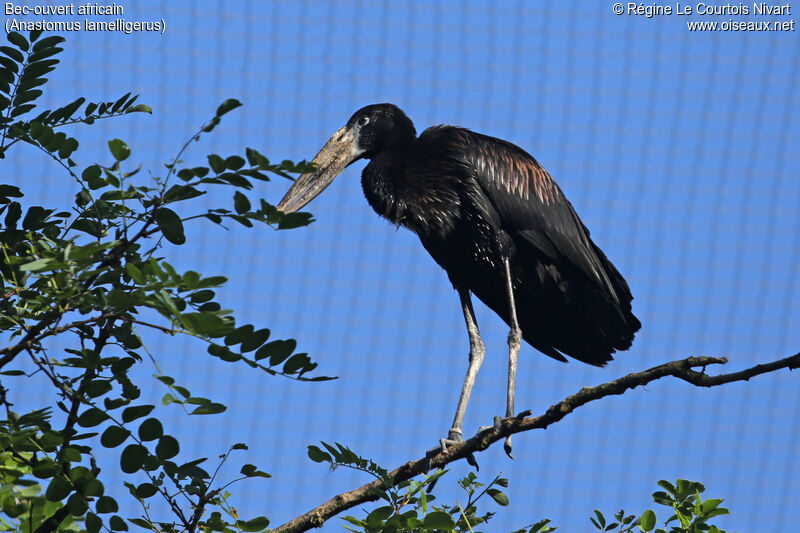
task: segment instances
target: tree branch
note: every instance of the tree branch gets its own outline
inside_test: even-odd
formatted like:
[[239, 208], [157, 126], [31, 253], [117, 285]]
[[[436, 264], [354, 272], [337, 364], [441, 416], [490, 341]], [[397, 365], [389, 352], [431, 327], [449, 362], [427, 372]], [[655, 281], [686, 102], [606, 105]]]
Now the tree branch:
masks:
[[[593, 387], [586, 387], [548, 408], [544, 414], [532, 417], [529, 410], [512, 417], [503, 419], [497, 425], [477, 434], [470, 439], [452, 446], [434, 455], [407, 462], [388, 474], [396, 484], [414, 477], [434, 468], [438, 468], [486, 449], [492, 444], [510, 435], [535, 429], [543, 429], [561, 420], [578, 407], [611, 395], [620, 395], [631, 389], [644, 385], [667, 376], [673, 376], [699, 387], [713, 387], [737, 381], [747, 381], [753, 377], [785, 368], [792, 370], [800, 367], [800, 352], [789, 357], [736, 372], [711, 376], [703, 373], [707, 365], [727, 363], [727, 358], [699, 356], [670, 362]], [[384, 489], [382, 480], [376, 480], [350, 491], [340, 494], [302, 515], [274, 529], [272, 533], [296, 533], [322, 526], [326, 520], [345, 510], [366, 502], [377, 500]], [[702, 366], [702, 371], [693, 370]]]
[[[88, 385], [96, 376], [95, 369], [87, 369], [77, 390], [72, 395], [70, 407], [65, 425], [61, 433], [63, 441], [59, 448], [58, 455], [64, 475], [68, 476], [70, 464], [64, 461], [62, 456], [66, 448], [70, 445], [71, 439], [75, 434], [75, 425], [78, 419], [78, 411], [83, 402], [82, 398]], [[70, 513], [67, 504], [59, 508], [36, 529], [33, 533], [51, 533], [57, 530], [60, 524]], [[99, 357], [101, 352], [105, 347], [111, 335], [111, 328], [115, 319], [111, 318], [99, 331], [94, 344], [94, 352]], [[95, 478], [100, 471], [92, 459], [92, 474]]]
[[116, 319], [152, 328], [171, 335], [175, 333], [176, 330], [136, 319], [129, 316], [113, 312], [107, 312], [92, 318], [73, 322], [42, 332], [40, 327], [43, 323], [45, 327], [44, 321], [29, 328], [25, 337], [18, 343], [12, 346], [0, 349], [0, 368], [12, 360], [21, 351], [29, 348], [46, 338], [80, 326], [99, 323], [106, 319]]

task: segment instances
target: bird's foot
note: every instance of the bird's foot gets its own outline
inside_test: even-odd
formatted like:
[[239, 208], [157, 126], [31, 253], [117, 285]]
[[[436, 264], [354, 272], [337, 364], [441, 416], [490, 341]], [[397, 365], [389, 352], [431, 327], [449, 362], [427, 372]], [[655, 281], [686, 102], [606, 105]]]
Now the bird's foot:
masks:
[[[479, 434], [484, 432], [496, 430], [500, 428], [505, 418], [498, 416], [494, 416], [493, 426], [480, 426], [478, 432]], [[504, 447], [505, 452], [509, 458], [514, 459], [511, 453], [512, 449], [511, 440], [511, 436], [507, 436], [505, 440]]]
[[[464, 441], [461, 429], [452, 427], [448, 433], [448, 437], [440, 439], [438, 447], [427, 450], [426, 455], [426, 462], [427, 462], [425, 470], [427, 473], [431, 468], [431, 459], [435, 456], [446, 451], [448, 447], [454, 446], [463, 442]], [[468, 463], [478, 469], [479, 467], [472, 453], [469, 453], [466, 457]]]
[[[503, 423], [506, 418], [495, 416], [492, 426], [480, 426], [478, 433], [481, 433], [500, 429]], [[506, 437], [504, 444], [504, 450], [510, 459], [514, 459], [512, 453], [512, 446], [511, 437], [510, 435]], [[531, 415], [533, 411], [527, 410], [521, 412], [513, 417], [514, 419], [521, 420]]]
[[443, 452], [449, 447], [463, 442], [462, 431], [458, 428], [451, 428], [447, 438], [443, 438], [439, 440], [440, 446], [430, 449], [425, 453], [429, 460], [431, 457]]
[[506, 437], [504, 444], [504, 450], [508, 457], [513, 460], [514, 458], [511, 452], [512, 452], [512, 446], [511, 437], [510, 435]]
[[493, 422], [493, 426], [479, 426], [478, 434], [485, 432], [493, 430], [499, 429], [503, 422], [504, 418], [499, 416], [495, 416]]

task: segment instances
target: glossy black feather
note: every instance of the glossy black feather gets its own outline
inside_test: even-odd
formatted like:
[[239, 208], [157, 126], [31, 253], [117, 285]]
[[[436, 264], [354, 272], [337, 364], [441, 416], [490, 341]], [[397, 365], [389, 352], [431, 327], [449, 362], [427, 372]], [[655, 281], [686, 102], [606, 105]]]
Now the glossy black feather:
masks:
[[[362, 113], [369, 113], [378, 132], [367, 139], [370, 160], [361, 177], [366, 199], [379, 214], [414, 231], [433, 258], [447, 272], [454, 287], [468, 289], [508, 323], [509, 319], [503, 261], [506, 256], [510, 260], [518, 317], [525, 341], [551, 357], [564, 361], [564, 354], [597, 366], [612, 359], [611, 353], [629, 348], [640, 323], [632, 313], [630, 288], [614, 266], [592, 241], [588, 231], [554, 180], [532, 156], [511, 143], [452, 126], [433, 126], [416, 138], [412, 126], [400, 109], [380, 105], [358, 111], [352, 121]], [[385, 131], [402, 130], [387, 136]]]

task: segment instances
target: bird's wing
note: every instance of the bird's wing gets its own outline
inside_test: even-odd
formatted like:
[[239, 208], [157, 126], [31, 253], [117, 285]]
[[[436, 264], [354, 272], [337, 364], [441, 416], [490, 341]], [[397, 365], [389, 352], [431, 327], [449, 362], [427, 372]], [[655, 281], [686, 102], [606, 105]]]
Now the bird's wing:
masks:
[[590, 238], [590, 234], [563, 193], [548, 172], [530, 155], [512, 143], [462, 129], [465, 145], [462, 151], [465, 162], [486, 198], [498, 213], [502, 227], [510, 233], [520, 235], [553, 260], [566, 260], [583, 272], [591, 280], [606, 290], [615, 301], [620, 301], [611, 278], [620, 277], [616, 270]]

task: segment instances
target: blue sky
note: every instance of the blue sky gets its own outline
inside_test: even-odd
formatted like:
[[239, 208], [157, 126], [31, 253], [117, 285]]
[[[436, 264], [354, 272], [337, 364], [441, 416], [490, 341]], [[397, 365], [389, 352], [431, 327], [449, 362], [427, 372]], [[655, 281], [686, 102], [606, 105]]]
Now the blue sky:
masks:
[[[642, 328], [632, 348], [604, 369], [555, 362], [525, 345], [520, 356], [517, 407], [538, 412], [580, 388], [688, 355], [727, 356], [730, 371], [795, 353], [800, 349], [800, 49], [797, 32], [689, 32], [686, 20], [787, 20], [791, 18], [614, 15], [611, 2], [187, 2], [122, 2], [125, 20], [165, 20], [166, 33], [68, 33], [61, 66], [42, 102], [50, 107], [79, 97], [110, 100], [132, 90], [155, 111], [78, 130], [80, 164], [107, 160], [104, 141], [117, 136], [129, 142], [135, 160], [155, 174], [225, 97], [239, 98], [245, 106], [229, 115], [214, 134], [193, 145], [185, 160], [203, 163], [206, 153], [234, 154], [251, 145], [274, 160], [310, 158], [356, 109], [374, 102], [392, 102], [403, 108], [421, 130], [445, 122], [513, 141], [534, 155], [554, 176], [599, 244], [630, 282]], [[389, 468], [421, 455], [448, 430], [467, 363], [468, 344], [456, 293], [414, 235], [377, 218], [362, 197], [357, 163], [308, 207], [317, 220], [309, 228], [284, 232], [193, 226], [186, 246], [165, 248], [164, 255], [176, 266], [231, 278], [220, 298], [245, 321], [271, 328], [275, 337], [293, 337], [335, 381], [313, 384], [291, 382], [213, 360], [191, 339], [151, 337], [149, 347], [168, 374], [181, 375], [191, 390], [229, 405], [226, 415], [189, 419], [172, 406], [162, 409], [187, 457], [214, 456], [239, 440], [251, 446], [240, 462], [254, 462], [275, 477], [234, 488], [234, 504], [245, 514], [268, 514], [274, 526], [369, 479], [342, 469], [331, 472], [305, 458], [307, 444], [337, 441]], [[486, 481], [501, 471], [509, 480], [510, 507], [500, 512], [488, 530], [505, 531], [548, 517], [564, 531], [588, 531], [591, 509], [644, 511], [658, 480], [682, 477], [705, 482], [708, 496], [725, 498], [733, 517], [719, 521], [731, 531], [787, 531], [800, 517], [795, 502], [800, 492], [798, 376], [785, 372], [706, 391], [669, 379], [583, 407], [552, 428], [515, 437], [515, 461], [508, 460], [499, 446], [477, 457]], [[464, 424], [468, 436], [505, 409], [506, 326], [479, 304], [476, 309], [488, 351]], [[23, 185], [30, 203], [67, 206], [75, 188], [57, 168], [20, 148], [4, 162], [6, 180]], [[277, 203], [289, 182], [260, 183], [255, 195]], [[445, 500], [458, 498], [453, 474], [438, 484]], [[157, 402], [166, 391], [154, 380], [144, 395]], [[208, 206], [230, 202], [226, 192], [199, 200]], [[467, 465], [455, 464], [454, 475], [467, 473]], [[131, 516], [139, 512], [133, 504], [122, 510]]]

